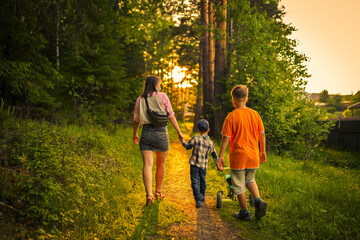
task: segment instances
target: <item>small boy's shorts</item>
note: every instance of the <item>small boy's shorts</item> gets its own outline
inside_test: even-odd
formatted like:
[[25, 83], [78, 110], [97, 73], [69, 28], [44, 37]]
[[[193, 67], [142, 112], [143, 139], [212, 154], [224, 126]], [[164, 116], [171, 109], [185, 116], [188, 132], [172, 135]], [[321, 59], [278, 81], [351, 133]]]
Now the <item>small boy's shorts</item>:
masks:
[[255, 173], [257, 169], [256, 168], [254, 169], [244, 169], [240, 170], [236, 169], [231, 169], [231, 180], [234, 194], [237, 195], [239, 195], [246, 192], [246, 184], [253, 182], [255, 182]]

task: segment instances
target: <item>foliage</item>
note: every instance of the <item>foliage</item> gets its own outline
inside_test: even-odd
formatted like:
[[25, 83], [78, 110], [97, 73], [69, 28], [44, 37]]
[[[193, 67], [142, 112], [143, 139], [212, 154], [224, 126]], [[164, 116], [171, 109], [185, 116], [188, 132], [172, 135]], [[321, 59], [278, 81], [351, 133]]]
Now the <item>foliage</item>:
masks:
[[360, 109], [355, 109], [356, 108], [352, 109], [346, 109], [342, 114], [342, 116], [346, 118], [349, 117], [356, 117], [360, 116]]
[[76, 125], [62, 126], [50, 124], [46, 121], [40, 122], [10, 118], [1, 122], [0, 143], [0, 193], [2, 210], [0, 216], [0, 235], [5, 239], [14, 239], [14, 237], [40, 239], [58, 238], [81, 239], [129, 239], [143, 233], [144, 227], [149, 229], [147, 219], [157, 216], [157, 224], [163, 228], [174, 222], [184, 221], [184, 217], [174, 204], [167, 202], [144, 213], [145, 207], [144, 187], [142, 181], [142, 160], [138, 147], [131, 142], [132, 128], [123, 125], [113, 134], [108, 134], [109, 130], [84, 125], [81, 129]]
[[319, 95], [319, 101], [323, 103], [327, 103], [329, 99], [329, 95], [327, 90], [325, 88]]
[[[162, 236], [169, 239], [166, 230], [171, 224], [186, 221], [186, 217], [177, 205], [165, 200], [161, 204], [157, 203], [145, 209], [141, 171], [142, 160], [137, 146], [130, 141], [132, 132], [131, 127], [123, 127], [114, 134], [107, 134], [108, 130], [85, 126], [61, 126], [12, 119], [1, 123], [1, 163], [0, 174], [1, 184], [1, 204], [14, 207], [22, 212], [3, 209], [0, 215], [0, 232], [4, 239], [25, 238], [48, 239], [52, 238], [87, 239], [137, 239], [152, 236]], [[266, 163], [258, 170], [257, 179], [262, 197], [269, 203], [267, 215], [259, 222], [255, 221], [245, 224], [234, 220], [233, 215], [238, 209], [238, 202], [223, 202], [223, 207], [220, 211], [222, 217], [232, 223], [233, 227], [242, 229], [248, 238], [265, 239], [293, 238], [297, 236], [320, 239], [345, 236], [356, 239], [360, 231], [357, 224], [358, 216], [352, 214], [359, 208], [358, 154], [328, 151], [320, 156], [325, 161], [309, 161], [306, 165], [290, 157], [281, 157], [270, 154]], [[210, 165], [207, 176], [209, 196], [215, 196], [218, 190], [227, 190], [223, 174]], [[355, 168], [354, 170], [334, 168], [333, 165]], [[176, 131], [170, 130], [170, 139], [176, 139]], [[28, 148], [28, 153], [21, 154], [24, 148]], [[352, 200], [351, 206], [342, 203]], [[249, 208], [253, 216], [255, 209]], [[33, 157], [38, 156], [41, 162]]]
[[299, 123], [294, 126], [295, 131], [293, 134], [294, 142], [291, 147], [293, 155], [299, 159], [308, 160], [315, 154], [318, 149], [319, 145], [324, 141], [326, 141], [331, 128], [334, 127], [335, 123], [334, 121], [327, 121], [321, 120], [321, 116], [318, 112], [318, 109], [311, 105], [311, 103], [307, 102], [309, 105], [301, 110], [306, 112], [298, 112], [296, 122]]
[[[295, 29], [291, 25], [287, 25], [277, 19], [278, 14], [273, 16], [268, 16], [267, 12], [260, 11], [255, 7], [251, 7], [248, 1], [235, 1], [231, 6], [232, 12], [232, 18], [235, 27], [234, 36], [230, 40], [233, 50], [231, 54], [232, 66], [230, 80], [227, 82], [229, 91], [235, 84], [246, 84], [249, 88], [249, 99], [248, 106], [258, 111], [260, 114], [264, 123], [267, 134], [267, 142], [271, 150], [277, 152], [287, 150], [296, 140], [298, 131], [301, 127], [303, 134], [308, 134], [306, 126], [309, 121], [305, 120], [311, 118], [309, 114], [319, 115], [315, 110], [307, 111], [305, 109], [311, 106], [305, 95], [304, 88], [306, 84], [307, 73], [305, 63], [308, 58], [295, 50], [297, 42], [288, 37]], [[228, 111], [232, 110], [231, 98], [227, 95], [228, 102], [227, 107]], [[270, 5], [278, 1], [268, 1]], [[319, 125], [315, 128], [321, 128]]]
[[335, 107], [331, 106], [329, 107], [327, 107], [326, 110], [328, 113], [335, 113], [336, 111]]
[[334, 107], [337, 110], [339, 110], [341, 106], [342, 96], [340, 95], [335, 95], [331, 96], [328, 100], [328, 103], [330, 107]]
[[351, 98], [352, 105], [353, 104], [360, 102], [360, 90], [355, 93], [357, 94], [354, 94]]
[[50, 5], [49, 1], [28, 1], [25, 3], [20, 3], [12, 1], [8, 1], [1, 6], [0, 11], [0, 16], [8, 16], [1, 18], [0, 24], [8, 27], [2, 27], [0, 31], [0, 96], [8, 104], [13, 106], [18, 105], [26, 109], [28, 114], [35, 110], [36, 111], [45, 106], [49, 111], [53, 111], [55, 106], [55, 99], [51, 96], [50, 92], [54, 87], [54, 82], [56, 74], [49, 60], [42, 53], [46, 47], [47, 41], [45, 37], [40, 32], [43, 27], [41, 23], [42, 17], [40, 13], [44, 11]]
[[317, 155], [315, 159], [331, 165], [335, 167], [349, 169], [355, 169], [359, 170], [360, 168], [360, 153], [357, 152], [345, 151], [332, 148], [321, 148], [320, 147], [318, 157]]
[[[172, 3], [164, 1], [153, 1], [140, 3], [136, 1], [114, 1], [96, 0], [89, 2], [82, 0], [68, 0], [42, 1], [28, 1], [21, 5], [15, 1], [7, 2], [1, 9], [1, 15], [10, 17], [1, 19], [1, 25], [10, 27], [0, 29], [0, 48], [1, 52], [0, 79], [0, 96], [8, 104], [12, 106], [17, 105], [18, 111], [32, 117], [43, 117], [61, 122], [73, 119], [81, 125], [92, 119], [95, 123], [106, 124], [110, 121], [122, 121], [130, 116], [133, 109], [133, 105], [141, 90], [144, 77], [150, 74], [155, 74], [155, 70], [161, 72], [160, 77], [164, 75], [164, 70], [169, 62], [163, 60], [170, 57], [173, 45], [172, 34], [174, 8], [168, 7]], [[55, 51], [59, 46], [60, 54], [58, 59]], [[176, 3], [177, 9], [180, 5]]]

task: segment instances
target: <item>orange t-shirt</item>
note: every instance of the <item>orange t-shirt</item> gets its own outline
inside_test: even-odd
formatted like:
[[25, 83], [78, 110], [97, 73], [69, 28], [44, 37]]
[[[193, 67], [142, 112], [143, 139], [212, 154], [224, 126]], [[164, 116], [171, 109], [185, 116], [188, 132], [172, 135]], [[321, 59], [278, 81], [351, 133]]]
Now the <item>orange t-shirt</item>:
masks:
[[238, 108], [228, 114], [224, 122], [222, 130], [222, 135], [226, 136], [231, 137], [230, 142], [230, 148], [229, 152], [230, 166], [231, 169], [236, 169], [259, 168], [259, 133], [265, 130], [260, 116], [255, 110], [248, 108]]

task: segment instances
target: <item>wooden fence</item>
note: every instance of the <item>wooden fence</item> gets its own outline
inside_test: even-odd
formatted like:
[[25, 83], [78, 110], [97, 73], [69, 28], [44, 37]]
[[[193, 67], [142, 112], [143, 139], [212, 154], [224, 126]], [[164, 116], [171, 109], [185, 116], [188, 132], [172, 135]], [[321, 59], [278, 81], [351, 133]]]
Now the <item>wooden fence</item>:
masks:
[[327, 145], [330, 146], [338, 146], [344, 149], [354, 151], [360, 152], [360, 117], [356, 117], [352, 118], [342, 118], [336, 119], [336, 124], [335, 126], [330, 133], [327, 141]]

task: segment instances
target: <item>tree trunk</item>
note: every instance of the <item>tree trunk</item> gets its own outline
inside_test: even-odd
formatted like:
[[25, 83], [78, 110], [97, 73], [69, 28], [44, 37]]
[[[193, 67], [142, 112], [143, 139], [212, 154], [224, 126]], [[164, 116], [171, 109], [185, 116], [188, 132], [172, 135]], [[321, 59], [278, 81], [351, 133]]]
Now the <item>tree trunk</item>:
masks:
[[205, 118], [209, 118], [212, 114], [211, 109], [211, 95], [209, 91], [210, 87], [209, 76], [209, 68], [208, 70], [209, 62], [209, 48], [208, 35], [209, 35], [207, 30], [208, 28], [208, 7], [207, 0], [201, 0], [201, 25], [204, 27], [203, 32], [200, 38], [200, 47], [202, 50], [202, 58], [203, 62], [202, 67], [203, 92], [203, 110], [204, 116]]
[[208, 11], [209, 21], [208, 25], [209, 31], [209, 59], [208, 63], [209, 79], [209, 89], [206, 90], [209, 91], [211, 103], [215, 102], [214, 101], [214, 84], [215, 64], [215, 44], [214, 31], [216, 27], [215, 25], [214, 12], [214, 4], [213, 0], [209, 0], [209, 6]]
[[222, 96], [226, 90], [226, 80], [227, 73], [226, 66], [226, 43], [227, 21], [227, 0], [217, 0], [217, 5], [216, 18], [217, 26], [219, 31], [219, 35], [216, 39], [215, 50], [215, 86], [215, 106], [216, 115], [214, 111], [214, 126], [213, 130], [214, 132], [214, 136], [219, 139], [221, 138], [221, 134], [222, 126], [225, 116], [225, 108], [221, 105], [223, 105]]
[[202, 107], [203, 96], [203, 92], [202, 89], [203, 89], [202, 85], [203, 71], [203, 49], [201, 43], [202, 43], [200, 38], [199, 55], [199, 72], [198, 77], [197, 96], [196, 107], [194, 119], [193, 131], [194, 133], [197, 132], [197, 123], [200, 119], [202, 114], [203, 105]]
[[[59, 57], [60, 59], [59, 50], [59, 35], [60, 21], [59, 16], [60, 0], [57, 0], [56, 3], [56, 65], [58, 73], [60, 72], [60, 64]], [[57, 80], [59, 84], [59, 77], [57, 77]]]
[[[216, 26], [215, 22], [214, 1], [215, 0], [209, 0], [208, 7], [208, 32], [209, 36], [208, 40], [209, 44], [209, 55], [208, 66], [209, 76], [208, 74], [209, 80], [209, 88], [204, 90], [208, 92], [209, 96], [209, 103], [213, 106], [214, 106], [215, 100], [214, 96], [215, 96], [214, 88], [215, 60], [215, 37], [214, 39]], [[214, 114], [212, 114], [207, 116], [210, 125], [210, 129], [214, 130]], [[210, 131], [209, 135], [212, 136], [214, 135], [214, 131]]]
[[232, 53], [232, 45], [229, 40], [233, 38], [233, 34], [234, 30], [233, 25], [233, 20], [229, 20], [232, 18], [230, 18], [231, 16], [230, 9], [228, 9], [227, 14], [228, 23], [227, 28], [227, 33], [228, 35], [226, 43], [227, 45], [227, 72], [226, 79], [230, 79], [229, 78], [231, 75], [231, 71], [232, 63], [231, 59]]

